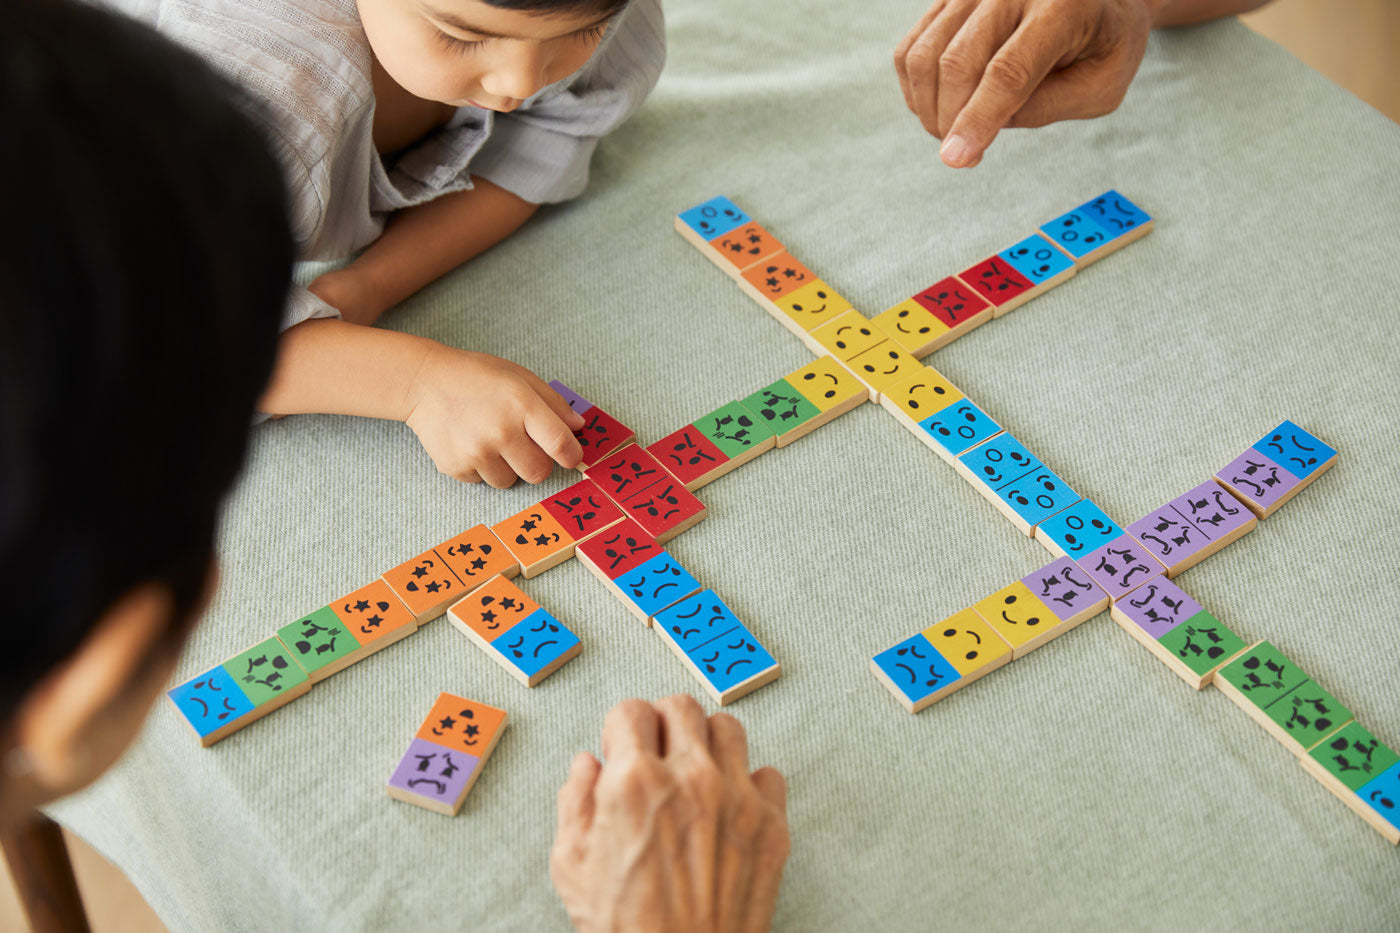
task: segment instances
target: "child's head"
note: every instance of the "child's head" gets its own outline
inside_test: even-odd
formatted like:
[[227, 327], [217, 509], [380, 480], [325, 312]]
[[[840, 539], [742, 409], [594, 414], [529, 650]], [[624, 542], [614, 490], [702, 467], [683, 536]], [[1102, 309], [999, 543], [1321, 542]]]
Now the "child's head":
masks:
[[397, 84], [417, 97], [458, 106], [475, 106], [505, 112], [516, 109], [526, 98], [582, 68], [600, 43], [610, 22], [628, 0], [357, 0], [361, 21], [376, 59]]
[[211, 589], [213, 544], [219, 504], [240, 469], [252, 410], [270, 372], [293, 257], [279, 169], [251, 123], [230, 103], [231, 90], [199, 61], [135, 22], [86, 6], [50, 0], [11, 0], [0, 38], [0, 124], [14, 144], [0, 147], [0, 199], [8, 218], [0, 227], [0, 564], [6, 572], [5, 645], [0, 657], [0, 826], [29, 806], [85, 784], [111, 763], [130, 740], [171, 674], [187, 631]]

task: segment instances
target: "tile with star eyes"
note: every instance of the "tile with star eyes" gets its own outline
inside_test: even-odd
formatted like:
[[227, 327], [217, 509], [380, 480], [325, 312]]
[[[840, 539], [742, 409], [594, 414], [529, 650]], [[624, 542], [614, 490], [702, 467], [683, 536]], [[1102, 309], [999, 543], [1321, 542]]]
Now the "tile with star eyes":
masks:
[[505, 576], [497, 576], [452, 605], [446, 615], [449, 623], [480, 647], [486, 648], [492, 641], [542, 607]]
[[918, 360], [893, 341], [887, 340], [857, 355], [844, 364], [869, 388], [872, 399], [879, 403], [883, 392], [898, 384], [922, 368]]
[[750, 222], [719, 235], [709, 241], [705, 252], [720, 268], [737, 279], [742, 271], [775, 254], [784, 251], [785, 247], [768, 231], [758, 224]]
[[582, 450], [582, 458], [575, 468], [581, 471], [586, 470], [633, 440], [635, 432], [599, 407], [595, 405], [584, 414], [584, 426], [573, 433]]
[[967, 683], [958, 672], [920, 632], [871, 658], [870, 669], [875, 676], [909, 713], [916, 713], [959, 689]]
[[707, 514], [704, 504], [685, 488], [677, 478], [668, 477], [633, 495], [621, 505], [623, 513], [659, 543], [663, 543], [687, 530], [705, 518]]
[[676, 230], [703, 250], [708, 250], [710, 241], [753, 221], [727, 197], [718, 196], [679, 213], [675, 218]]
[[[586, 478], [541, 501], [541, 506], [564, 527], [577, 544], [605, 530], [623, 519], [623, 513], [613, 498], [603, 492], [593, 480]], [[627, 445], [629, 450], [635, 449], [641, 452], [645, 459], [654, 463], [649, 454], [634, 445]]]
[[982, 617], [975, 609], [968, 607], [923, 630], [922, 634], [965, 679], [974, 680], [1010, 662], [1013, 657], [1012, 648]]
[[1008, 483], [1018, 479], [1041, 467], [1039, 461], [1010, 432], [1002, 432], [960, 454], [954, 462], [954, 469], [976, 488], [989, 501], [996, 502], [997, 490]]
[[437, 699], [386, 786], [387, 793], [392, 798], [450, 816], [456, 815], [506, 729], [508, 717], [505, 711], [482, 703], [443, 692]]
[[1067, 557], [1060, 557], [1021, 580], [1036, 598], [1069, 627], [1073, 627], [1091, 618], [1109, 606], [1109, 597], [1088, 575], [1078, 563]]
[[824, 281], [817, 279], [800, 288], [771, 301], [770, 312], [797, 337], [810, 345], [809, 333], [825, 323], [854, 309], [851, 303]]
[[167, 697], [195, 732], [204, 747], [208, 747], [252, 721], [248, 718], [256, 709], [230, 673], [220, 665], [199, 675], [167, 692]]
[[646, 448], [633, 444], [629, 444], [583, 472], [585, 477], [595, 483], [598, 489], [615, 502], [621, 502], [660, 479], [667, 477], [668, 472]]
[[1257, 450], [1250, 448], [1215, 474], [1215, 480], [1260, 519], [1266, 519], [1304, 488], [1297, 477]]
[[1333, 448], [1289, 420], [1285, 420], [1253, 445], [1253, 449], [1269, 457], [1299, 480], [1298, 490], [1309, 484], [1333, 466], [1338, 459], [1338, 452]]
[[1018, 580], [975, 603], [972, 608], [1012, 648], [1012, 660], [1018, 659], [1076, 626], [1082, 619], [1069, 622], [1061, 619], [1032, 593], [1025, 583]]
[[785, 446], [805, 435], [830, 419], [820, 419], [823, 413], [804, 396], [786, 379], [780, 379], [741, 400], [742, 404], [758, 422], [765, 424], [776, 435], [776, 447]]
[[1351, 711], [1319, 684], [1309, 679], [1263, 710], [1266, 720], [1259, 721], [1272, 736], [1301, 758], [1353, 719]]
[[741, 288], [765, 307], [794, 292], [818, 280], [817, 276], [787, 252], [782, 251], [756, 264], [743, 272], [739, 281]]
[[829, 354], [844, 362], [888, 340], [883, 332], [857, 311], [851, 310], [816, 328], [810, 335], [809, 347], [817, 354]]
[[1001, 433], [1002, 428], [977, 406], [965, 398], [930, 415], [920, 422], [917, 437], [950, 465], [955, 466], [957, 456], [972, 447]]
[[577, 556], [581, 563], [601, 581], [607, 584], [647, 562], [664, 551], [656, 540], [632, 519], [625, 520], [578, 547]]
[[470, 587], [459, 578], [435, 549], [431, 549], [383, 573], [382, 578], [398, 598], [414, 615], [419, 626], [440, 616], [450, 604], [466, 593]]
[[1077, 561], [1095, 583], [1108, 594], [1110, 598], [1116, 600], [1149, 581], [1165, 574], [1165, 568], [1130, 534], [1125, 533], [1090, 552]]
[[888, 388], [882, 395], [880, 401], [881, 406], [891, 413], [909, 430], [917, 434], [922, 432], [920, 422], [932, 414], [965, 398], [964, 394], [944, 376], [932, 367], [924, 366], [899, 383]]
[[1039, 464], [1036, 469], [996, 489], [996, 498], [991, 500], [1004, 517], [1028, 537], [1032, 536], [1036, 525], [1079, 500], [1080, 496], [1060, 476]]
[[604, 582], [618, 599], [639, 619], [648, 627], [657, 613], [703, 588], [692, 575], [669, 553], [663, 550], [654, 557], [615, 578]]
[[1247, 647], [1246, 642], [1206, 610], [1202, 610], [1181, 624], [1173, 627], [1158, 639], [1152, 640], [1138, 627], [1124, 628], [1170, 669], [1196, 690], [1201, 690], [1215, 682], [1217, 670], [1229, 663]]
[[1034, 294], [1035, 286], [1018, 272], [1010, 263], [999, 256], [990, 256], [968, 269], [958, 273], [957, 277], [993, 306], [993, 317], [999, 317], [1020, 306]]
[[914, 295], [911, 300], [928, 311], [949, 328], [940, 338], [934, 349], [944, 346], [994, 318], [994, 306], [956, 276], [948, 276]]
[[752, 414], [737, 400], [724, 405], [693, 422], [694, 426], [729, 458], [733, 466], [741, 465], [776, 446], [776, 434]]
[[869, 390], [832, 356], [824, 355], [783, 377], [795, 388], [829, 420], [855, 408], [869, 399]]
[[331, 602], [330, 608], [361, 645], [360, 653], [356, 660], [383, 649], [417, 631], [417, 624], [413, 615], [381, 578]]
[[529, 579], [573, 557], [576, 543], [565, 527], [538, 503], [492, 526], [491, 529], [511, 553], [520, 566], [522, 575]]
[[1208, 480], [1169, 503], [1190, 525], [1207, 534], [1209, 539], [1206, 544], [1184, 561], [1173, 562], [1174, 572], [1178, 573], [1214, 554], [1256, 528], [1259, 521], [1254, 514], [1212, 480]]
[[489, 644], [488, 654], [509, 673], [527, 687], [534, 687], [580, 653], [583, 646], [576, 635], [545, 610], [540, 608]]
[[949, 336], [951, 328], [911, 297], [872, 318], [872, 322], [913, 357], [922, 358], [955, 338]]
[[1396, 763], [1356, 791], [1356, 797], [1362, 805], [1355, 810], [1392, 845], [1400, 845], [1400, 763]]
[[468, 590], [490, 579], [498, 574], [513, 578], [520, 572], [519, 564], [511, 553], [485, 524], [478, 524], [457, 535], [434, 548], [448, 568], [455, 573]]
[[[1362, 789], [1389, 772], [1400, 760], [1400, 755], [1378, 739], [1370, 730], [1354, 720], [1329, 736], [1299, 759], [1305, 770], [1365, 819], [1368, 815], [1351, 802]], [[1373, 826], [1380, 831], [1384, 831], [1382, 826]]]
[[1268, 641], [1261, 641], [1251, 646], [1217, 672], [1214, 685], [1233, 702], [1263, 726], [1269, 721], [1264, 711], [1310, 678], [1304, 671]]
[[1091, 500], [1082, 500], [1059, 512], [1037, 525], [1033, 537], [1054, 555], [1077, 558], [1124, 533], [1123, 529], [1118, 526]]
[[1046, 239], [1042, 234], [1037, 233], [998, 254], [1000, 259], [1010, 264], [1032, 287], [1018, 296], [1013, 302], [997, 308], [996, 314], [999, 316], [1073, 277], [1077, 270], [1075, 263], [1061, 250]]
[[467, 752], [484, 759], [494, 747], [505, 727], [508, 717], [505, 711], [483, 703], [444, 692], [440, 694], [416, 732], [415, 737], [447, 748]]
[[326, 679], [359, 659], [360, 644], [329, 605], [278, 629], [276, 635], [287, 653], [295, 659], [313, 683]]
[[[724, 706], [777, 679], [781, 674], [781, 667], [759, 640], [740, 623], [689, 652], [680, 652], [680, 658], [689, 671], [697, 679], [718, 705]], [[667, 631], [658, 625], [657, 630], [664, 640], [669, 640]]]
[[682, 481], [688, 490], [695, 491], [736, 468], [744, 462], [735, 463], [697, 427], [692, 423], [655, 442], [646, 448], [671, 474]]

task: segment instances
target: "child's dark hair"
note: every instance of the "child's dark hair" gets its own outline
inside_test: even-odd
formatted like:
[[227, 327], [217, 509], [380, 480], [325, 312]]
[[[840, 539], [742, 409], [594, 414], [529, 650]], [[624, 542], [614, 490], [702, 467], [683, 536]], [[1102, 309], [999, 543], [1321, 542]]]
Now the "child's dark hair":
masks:
[[166, 649], [177, 650], [207, 580], [219, 507], [241, 466], [254, 404], [269, 376], [293, 256], [280, 171], [256, 130], [233, 103], [233, 90], [198, 60], [134, 21], [86, 6], [55, 0], [8, 0], [0, 42], [0, 121], [8, 140], [0, 149], [0, 338], [0, 564], [6, 575], [5, 650], [0, 651], [0, 729], [11, 719], [19, 699], [77, 647], [106, 609], [134, 586], [151, 580], [169, 587], [177, 604]]
[[617, 13], [627, 6], [630, 0], [484, 0], [489, 5], [498, 8], [545, 15], [567, 13], [595, 13], [601, 17]]

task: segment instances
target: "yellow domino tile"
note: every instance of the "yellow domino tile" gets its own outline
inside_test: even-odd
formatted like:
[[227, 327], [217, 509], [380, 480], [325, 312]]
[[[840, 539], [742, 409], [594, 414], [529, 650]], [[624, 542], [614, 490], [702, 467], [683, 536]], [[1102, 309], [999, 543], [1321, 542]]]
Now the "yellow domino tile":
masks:
[[915, 424], [947, 406], [963, 399], [965, 395], [940, 373], [931, 367], [924, 366], [900, 382], [881, 391], [880, 404], [895, 415]]
[[980, 615], [974, 608], [969, 607], [924, 630], [922, 634], [962, 676], [986, 674], [1012, 660], [1013, 650]]
[[1013, 649], [1013, 658], [1019, 658], [1035, 648], [1051, 640], [1072, 626], [1064, 626], [1059, 617], [1047, 606], [1022, 582], [1018, 580], [976, 603], [973, 608]]
[[822, 349], [818, 352], [827, 352], [842, 360], [848, 360], [886, 340], [885, 334], [857, 311], [851, 310], [818, 327], [811, 332], [812, 341]]
[[913, 356], [923, 358], [939, 346], [942, 339], [951, 328], [911, 298], [888, 309], [875, 317], [872, 321], [893, 340], [898, 343]]
[[859, 404], [869, 397], [869, 390], [850, 371], [830, 356], [822, 356], [785, 377], [788, 382], [805, 398], [823, 412], [843, 406], [849, 408]]
[[789, 294], [773, 300], [775, 305], [805, 332], [809, 332], [846, 312], [853, 310], [853, 306], [826, 283], [818, 279]]
[[847, 365], [871, 390], [878, 402], [885, 390], [900, 383], [923, 368], [917, 359], [901, 348], [892, 340], [887, 340], [849, 360]]

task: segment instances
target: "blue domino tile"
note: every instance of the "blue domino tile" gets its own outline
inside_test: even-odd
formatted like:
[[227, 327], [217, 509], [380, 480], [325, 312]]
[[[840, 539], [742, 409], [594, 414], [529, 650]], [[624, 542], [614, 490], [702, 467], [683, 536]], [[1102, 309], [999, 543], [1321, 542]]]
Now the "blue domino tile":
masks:
[[1357, 793], [1365, 803], [1396, 828], [1400, 830], [1400, 762], [1397, 762], [1360, 788]]
[[1040, 230], [1077, 259], [1081, 258], [1114, 238], [1108, 231], [1090, 218], [1080, 208], [1065, 214], [1042, 226]]
[[1074, 262], [1061, 251], [1049, 243], [1043, 236], [1035, 234], [999, 254], [1002, 259], [1033, 284], [1038, 284], [1053, 278], [1073, 266]]
[[643, 564], [617, 578], [614, 582], [628, 599], [648, 618], [701, 588], [697, 580], [668, 553], [663, 551]]
[[1102, 195], [1080, 206], [1079, 211], [1108, 232], [1110, 239], [1116, 238], [1151, 221], [1151, 217], [1139, 207], [1115, 190], [1109, 190]]
[[1039, 463], [1017, 439], [1008, 433], [1002, 433], [961, 454], [957, 459], [978, 482], [995, 489], [1040, 467]]
[[1048, 518], [1036, 527], [1036, 538], [1048, 537], [1067, 555], [1075, 559], [1122, 535], [1125, 530], [1115, 524], [1092, 500], [1083, 499]]
[[920, 632], [874, 657], [874, 662], [911, 703], [915, 703], [946, 687], [961, 676], [956, 670]]
[[750, 678], [775, 666], [776, 662], [772, 656], [743, 625], [740, 624], [687, 653], [691, 660], [718, 694]]
[[253, 711], [254, 705], [227, 671], [221, 665], [169, 691], [169, 697], [201, 738], [233, 722]]
[[1024, 521], [1032, 527], [1080, 500], [1080, 496], [1063, 480], [1051, 471], [1042, 466], [1012, 481], [997, 489], [997, 495], [1004, 502]]
[[680, 219], [707, 241], [727, 233], [744, 224], [750, 222], [750, 218], [727, 198], [720, 196], [712, 199], [685, 211], [679, 215]]
[[1289, 420], [1285, 421], [1252, 446], [1286, 470], [1301, 479], [1305, 479], [1337, 455], [1337, 451]]
[[977, 444], [1001, 432], [1001, 427], [971, 401], [965, 399], [948, 406], [919, 422], [920, 427], [951, 455], [957, 456]]
[[705, 589], [655, 614], [654, 624], [684, 652], [689, 654], [719, 636], [742, 624], [712, 589]]
[[522, 671], [527, 677], [531, 677], [579, 644], [579, 639], [566, 627], [541, 607], [491, 642], [492, 647]]

